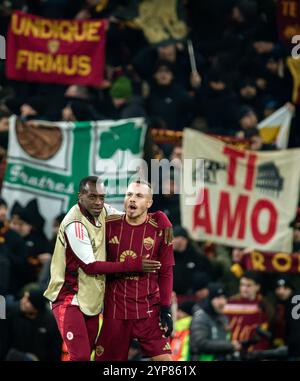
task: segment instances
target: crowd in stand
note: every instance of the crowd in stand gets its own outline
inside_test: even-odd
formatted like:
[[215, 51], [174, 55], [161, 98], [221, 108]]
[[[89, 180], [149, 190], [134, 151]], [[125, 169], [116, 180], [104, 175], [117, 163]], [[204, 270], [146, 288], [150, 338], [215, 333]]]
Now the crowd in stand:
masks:
[[[137, 16], [139, 0], [100, 1], [96, 0], [12, 0], [0, 3], [0, 34], [6, 36], [12, 11], [16, 9], [44, 17], [75, 19], [106, 18], [110, 21], [107, 33], [105, 79], [99, 87], [34, 83], [8, 80], [5, 75], [5, 61], [0, 61], [0, 158], [4, 164], [8, 146], [8, 119], [14, 113], [25, 122], [33, 119], [53, 121], [80, 121], [145, 117], [150, 128], [180, 131], [189, 126], [206, 133], [250, 139], [252, 150], [274, 150], [276, 146], [263, 144], [258, 131], [258, 123], [286, 103], [291, 103], [293, 78], [286, 64], [286, 58], [290, 53], [278, 39], [276, 20], [276, 2], [272, 0], [183, 0], [184, 12], [178, 16], [185, 20], [194, 49], [196, 69], [192, 70], [190, 57], [185, 39], [175, 39], [171, 36], [156, 43], [150, 43], [141, 28], [131, 28], [130, 20]], [[174, 248], [176, 265], [174, 269], [174, 315], [176, 321], [172, 345], [175, 359], [193, 359], [202, 360], [223, 359], [237, 352], [278, 347], [285, 344], [289, 347], [289, 359], [300, 359], [299, 321], [291, 316], [291, 300], [300, 285], [297, 275], [283, 276], [272, 274], [239, 273], [233, 270], [247, 250], [218, 245], [210, 242], [193, 242], [181, 224], [179, 201], [175, 182], [172, 178], [168, 180], [169, 194], [155, 195], [153, 210], [162, 209], [174, 225]], [[54, 320], [42, 294], [49, 278], [49, 265], [58, 226], [64, 216], [58, 216], [53, 223], [53, 240], [47, 239], [43, 231], [43, 221], [35, 199], [26, 206], [17, 205], [8, 213], [6, 200], [0, 199], [0, 294], [6, 296], [7, 320], [0, 320], [0, 360], [60, 360], [62, 344]], [[148, 143], [148, 159], [152, 157], [181, 158], [182, 150], [180, 145]], [[256, 313], [255, 322], [247, 323], [258, 338], [240, 331], [238, 306], [242, 304]], [[300, 147], [300, 135], [296, 128], [300, 118], [299, 106], [290, 104], [296, 111], [291, 127], [289, 147]], [[300, 212], [294, 226], [294, 252], [300, 252]], [[139, 359], [138, 346], [134, 343], [130, 352], [130, 359]], [[250, 343], [242, 342], [250, 336], [254, 341]]]

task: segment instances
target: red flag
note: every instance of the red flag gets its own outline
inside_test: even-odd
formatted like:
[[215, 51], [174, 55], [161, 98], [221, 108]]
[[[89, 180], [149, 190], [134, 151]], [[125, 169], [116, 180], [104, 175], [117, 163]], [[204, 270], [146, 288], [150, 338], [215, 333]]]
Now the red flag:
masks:
[[98, 86], [102, 83], [105, 63], [105, 44], [107, 20], [59, 20], [47, 19], [17, 11], [13, 13], [8, 34], [6, 73], [8, 78], [17, 80], [48, 83], [71, 84]]

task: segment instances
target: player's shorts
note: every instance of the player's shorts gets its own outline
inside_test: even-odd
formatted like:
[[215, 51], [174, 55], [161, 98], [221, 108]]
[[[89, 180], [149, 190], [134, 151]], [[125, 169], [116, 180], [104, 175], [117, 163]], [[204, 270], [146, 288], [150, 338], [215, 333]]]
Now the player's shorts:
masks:
[[95, 353], [95, 361], [127, 361], [130, 345], [133, 339], [137, 339], [140, 345], [143, 357], [152, 357], [165, 354], [171, 354], [170, 339], [163, 336], [163, 332], [159, 326], [159, 317], [157, 315], [152, 317], [141, 319], [133, 319], [131, 320], [104, 318], [99, 338], [98, 337]]
[[61, 335], [69, 353], [71, 361], [90, 361], [91, 353], [94, 347], [99, 325], [99, 316], [85, 316], [80, 310], [78, 306], [71, 304], [70, 298], [66, 298], [63, 303], [53, 303], [52, 307], [52, 311], [57, 323]]

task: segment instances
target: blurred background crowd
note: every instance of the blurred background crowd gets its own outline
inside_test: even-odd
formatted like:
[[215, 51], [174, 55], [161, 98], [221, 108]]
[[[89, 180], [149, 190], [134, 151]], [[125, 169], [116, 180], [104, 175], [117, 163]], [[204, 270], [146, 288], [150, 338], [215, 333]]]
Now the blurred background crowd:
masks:
[[[157, 142], [150, 133], [154, 129], [181, 132], [187, 126], [208, 134], [244, 139], [248, 141], [250, 149], [258, 151], [276, 150], [275, 144], [265, 144], [259, 134], [258, 123], [287, 103], [295, 113], [291, 126], [288, 148], [300, 147], [300, 105], [293, 102], [292, 96], [295, 80], [286, 62], [291, 51], [279, 40], [275, 0], [185, 0], [180, 1], [98, 0], [2, 0], [0, 4], [0, 35], [6, 36], [12, 12], [18, 10], [52, 19], [108, 19], [105, 75], [101, 86], [60, 85], [8, 80], [5, 74], [5, 60], [0, 61], [0, 173], [4, 176], [9, 137], [9, 117], [14, 114], [23, 120], [80, 121], [146, 117], [149, 132], [145, 152], [146, 158], [181, 158], [182, 150], [180, 139], [170, 143]], [[287, 274], [244, 272], [239, 265], [248, 248], [235, 248], [210, 242], [194, 242], [181, 224], [179, 196], [175, 191], [176, 184], [172, 178], [168, 180], [169, 194], [155, 196], [153, 210], [161, 209], [167, 214], [174, 226], [174, 249], [175, 255], [173, 308], [175, 323], [172, 344], [175, 360], [221, 360], [238, 353], [248, 355], [257, 351], [288, 347], [288, 359], [300, 359], [300, 321], [292, 316], [292, 299], [300, 285], [299, 274]], [[58, 227], [64, 215], [57, 216], [53, 224], [52, 241], [43, 232], [43, 222], [36, 199], [24, 206], [17, 204], [8, 212], [6, 200], [0, 199], [0, 294], [6, 296], [7, 320], [0, 320], [0, 360], [58, 360], [67, 358], [54, 320], [42, 294], [49, 277], [49, 265]], [[300, 210], [294, 225], [294, 239], [293, 252], [300, 254]], [[141, 359], [138, 345], [133, 342], [129, 358], [135, 360]], [[191, 65], [191, 57], [188, 50], [187, 38], [191, 41], [194, 51], [195, 66]], [[145, 17], [155, 8], [160, 20]], [[169, 14], [169, 9], [176, 9], [175, 14]]]

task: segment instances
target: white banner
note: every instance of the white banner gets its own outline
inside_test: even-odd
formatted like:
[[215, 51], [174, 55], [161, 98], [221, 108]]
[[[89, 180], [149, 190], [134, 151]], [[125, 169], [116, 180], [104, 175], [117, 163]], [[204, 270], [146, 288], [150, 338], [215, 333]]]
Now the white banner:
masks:
[[[261, 250], [290, 252], [292, 248], [292, 241], [293, 231], [290, 225], [295, 219], [299, 196], [300, 162], [300, 149], [292, 149], [279, 151], [264, 152], [244, 151], [204, 134], [191, 129], [185, 129], [183, 143], [183, 159], [204, 159], [205, 181], [204, 189], [198, 189], [198, 200], [204, 199], [197, 205], [187, 205], [185, 193], [181, 194], [181, 207], [182, 223], [189, 231], [194, 240], [208, 240], [236, 247], [248, 247]], [[185, 166], [185, 170], [189, 171], [190, 166]], [[185, 174], [192, 179], [193, 174]]]

